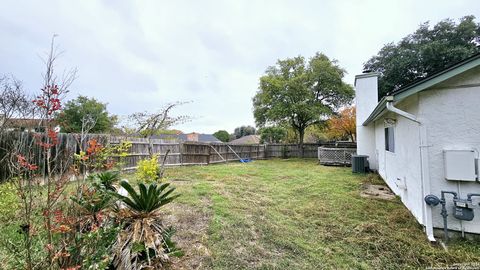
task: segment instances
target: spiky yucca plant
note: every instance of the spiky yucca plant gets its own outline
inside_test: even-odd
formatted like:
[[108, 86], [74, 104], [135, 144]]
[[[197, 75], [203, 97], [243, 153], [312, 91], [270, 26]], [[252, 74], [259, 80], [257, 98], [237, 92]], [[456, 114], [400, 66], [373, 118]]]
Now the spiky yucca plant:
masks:
[[120, 172], [116, 171], [104, 171], [106, 172], [101, 172], [92, 175], [88, 177], [96, 181], [95, 185], [100, 188], [107, 190], [114, 191], [116, 190], [114, 184], [118, 181], [120, 176]]
[[169, 256], [182, 256], [181, 250], [177, 249], [171, 238], [174, 232], [173, 228], [164, 226], [160, 214], [161, 207], [169, 203], [180, 195], [172, 195], [175, 189], [169, 183], [165, 183], [158, 185], [154, 183], [147, 185], [143, 183], [138, 183], [138, 193], [127, 181], [123, 181], [119, 184], [128, 192], [128, 196], [124, 196], [119, 194], [115, 194], [126, 206], [117, 211], [117, 217], [124, 225], [123, 229], [119, 234], [114, 247], [114, 254], [113, 265], [118, 269], [156, 269], [160, 268], [169, 260]]

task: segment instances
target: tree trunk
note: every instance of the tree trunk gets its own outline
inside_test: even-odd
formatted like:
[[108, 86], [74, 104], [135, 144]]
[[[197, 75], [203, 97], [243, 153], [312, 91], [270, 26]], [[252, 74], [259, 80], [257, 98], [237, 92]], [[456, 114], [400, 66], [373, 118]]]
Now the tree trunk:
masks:
[[300, 153], [300, 157], [303, 158], [304, 158], [304, 141], [305, 129], [299, 129], [299, 143], [298, 145]]
[[153, 147], [153, 143], [150, 136], [146, 138], [148, 139], [148, 153], [151, 159], [152, 157], [153, 159], [154, 154]]
[[354, 134], [350, 134], [351, 141], [354, 142], [356, 141], [355, 138]]

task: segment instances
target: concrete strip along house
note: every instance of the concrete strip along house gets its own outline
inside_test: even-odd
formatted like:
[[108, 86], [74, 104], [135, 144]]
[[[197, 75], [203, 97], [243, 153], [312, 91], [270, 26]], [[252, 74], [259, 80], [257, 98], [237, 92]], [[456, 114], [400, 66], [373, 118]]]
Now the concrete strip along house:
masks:
[[480, 234], [480, 193], [479, 170], [480, 132], [480, 53], [436, 73], [392, 92], [378, 101], [377, 73], [367, 73], [356, 76], [355, 80], [357, 115], [357, 154], [368, 155], [370, 169], [378, 172], [388, 185], [401, 199], [405, 205], [425, 228], [428, 238], [434, 242], [434, 228], [444, 229], [446, 223], [447, 230], [465, 233]]

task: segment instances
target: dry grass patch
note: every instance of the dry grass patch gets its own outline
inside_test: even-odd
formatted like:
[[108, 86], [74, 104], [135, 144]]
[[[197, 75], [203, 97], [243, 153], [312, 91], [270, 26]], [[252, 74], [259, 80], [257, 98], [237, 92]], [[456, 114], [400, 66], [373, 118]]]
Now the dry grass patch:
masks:
[[211, 219], [211, 214], [209, 208], [211, 205], [211, 201], [205, 197], [201, 204], [196, 207], [184, 204], [174, 203], [168, 206], [166, 220], [166, 224], [169, 225], [175, 226], [177, 233], [174, 237], [174, 239], [179, 247], [186, 253], [182, 258], [173, 258], [172, 263], [169, 267], [169, 269], [206, 269], [211, 265], [212, 255], [208, 247], [208, 226]]

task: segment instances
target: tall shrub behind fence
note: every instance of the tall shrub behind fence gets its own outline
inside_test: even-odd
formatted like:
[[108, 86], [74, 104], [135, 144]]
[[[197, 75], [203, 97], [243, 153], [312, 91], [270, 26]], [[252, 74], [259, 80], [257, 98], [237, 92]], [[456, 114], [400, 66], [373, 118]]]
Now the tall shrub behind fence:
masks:
[[[10, 132], [1, 134], [0, 139], [0, 181], [9, 177], [11, 173], [9, 169], [10, 162], [15, 162], [17, 153], [31, 158], [30, 163], [40, 166], [38, 172], [45, 172], [46, 168], [46, 163], [45, 156], [42, 152], [42, 148], [38, 144], [39, 140], [45, 142], [45, 133], [18, 132]], [[57, 135], [58, 143], [51, 148], [52, 154], [55, 158], [50, 164], [53, 172], [64, 170], [70, 166], [73, 161], [73, 155], [80, 152], [80, 149], [87, 149], [89, 140], [95, 139], [102, 144], [108, 143], [109, 139], [109, 135], [105, 135], [91, 134], [84, 136], [83, 141], [79, 134], [66, 134], [62, 133]]]

